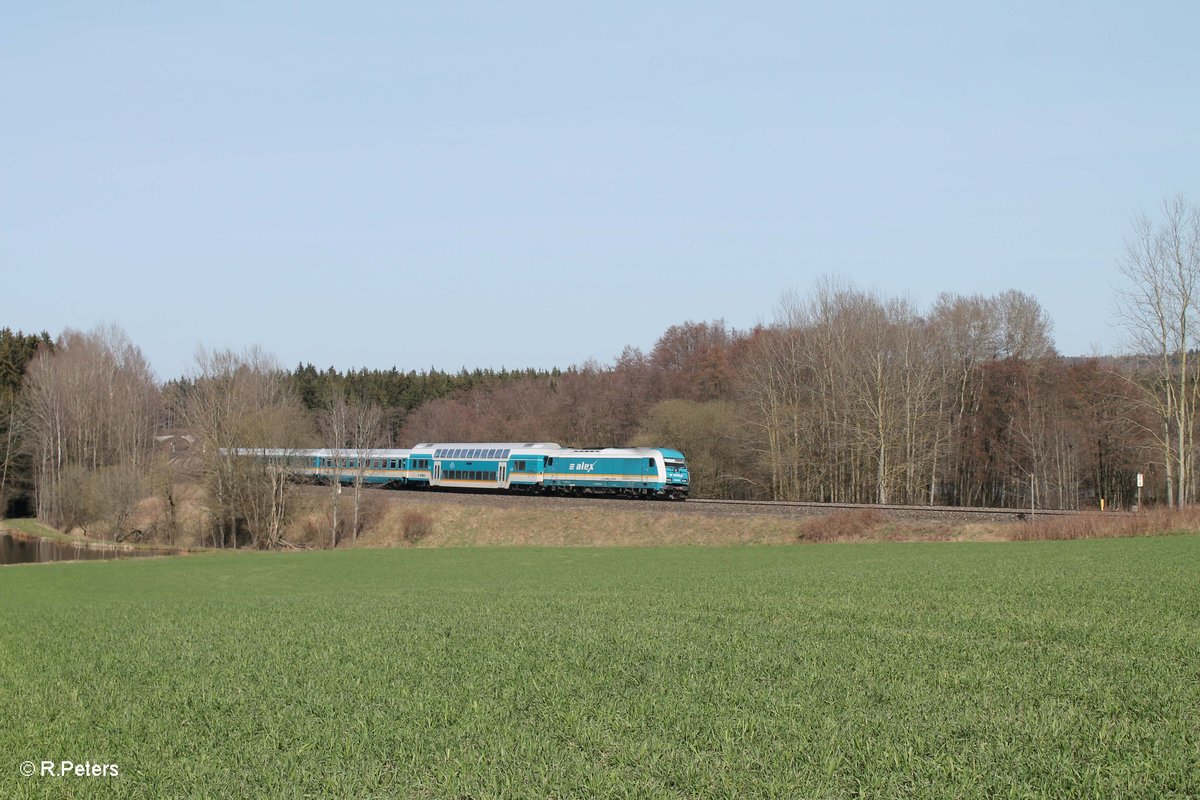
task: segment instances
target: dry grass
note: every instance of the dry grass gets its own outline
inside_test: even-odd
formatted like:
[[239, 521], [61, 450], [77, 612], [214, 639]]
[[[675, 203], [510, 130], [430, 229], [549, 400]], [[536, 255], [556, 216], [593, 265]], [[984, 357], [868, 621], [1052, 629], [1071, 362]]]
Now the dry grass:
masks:
[[405, 543], [412, 544], [425, 540], [432, 534], [434, 529], [433, 516], [429, 513], [411, 509], [404, 512], [402, 519], [402, 535]]
[[1135, 514], [1095, 513], [1056, 517], [1042, 516], [1011, 527], [1010, 538], [1018, 541], [1126, 537], [1200, 531], [1200, 507], [1189, 507], [1181, 509], [1154, 509]]
[[[367, 491], [363, 499], [363, 530], [356, 542], [347, 534], [353, 506], [345, 494], [340, 499], [339, 521], [344, 529], [338, 547], [446, 546], [615, 546], [757, 544], [789, 544], [797, 542], [924, 541], [1001, 541], [1124, 537], [1200, 530], [1200, 509], [1157, 509], [1136, 514], [1096, 513], [1062, 517], [1040, 516], [1025, 522], [947, 522], [923, 520], [896, 520], [870, 508], [799, 519], [765, 515], [713, 516], [656, 509], [654, 513], [598, 505], [586, 508], [509, 507], [448, 502], [433, 494]], [[328, 489], [305, 486], [293, 495], [284, 539], [295, 546], [328, 548], [331, 524]], [[174, 546], [204, 546], [207, 520], [202, 493], [197, 486], [176, 485], [179, 531]], [[164, 543], [161, 499], [152, 496], [140, 503], [131, 524], [147, 532], [146, 541]]]
[[810, 542], [822, 542], [875, 539], [889, 521], [880, 511], [872, 509], [858, 509], [819, 516], [801, 523], [796, 538], [801, 541]]
[[637, 546], [679, 544], [782, 544], [795, 541], [795, 520], [766, 517], [710, 517], [692, 514], [652, 513], [601, 508], [551, 510], [543, 508], [508, 508], [441, 503], [427, 496], [410, 498], [400, 493], [380, 521], [360, 538], [358, 545], [369, 547], [403, 546], [410, 543], [405, 537], [405, 520], [415, 513], [430, 518], [430, 534], [413, 544], [424, 547], [471, 546]]

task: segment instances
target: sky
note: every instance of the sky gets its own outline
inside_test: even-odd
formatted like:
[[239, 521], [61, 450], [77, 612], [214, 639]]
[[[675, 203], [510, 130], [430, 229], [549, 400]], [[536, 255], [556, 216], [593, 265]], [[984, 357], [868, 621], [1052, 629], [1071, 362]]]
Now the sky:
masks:
[[1179, 192], [1200, 203], [1200, 4], [1193, 2], [606, 2], [294, 2], [0, 2], [0, 324], [31, 332], [119, 324], [165, 380], [188, 371], [197, 348], [263, 347], [286, 365], [387, 368], [544, 367], [613, 360], [627, 344], [648, 350], [668, 325], [721, 318], [739, 329], [770, 321], [781, 293], [832, 275], [927, 308], [940, 292], [990, 294], [1013, 288], [1035, 295], [1053, 318], [1056, 346], [1069, 356], [1119, 348], [1112, 305], [1131, 218]]

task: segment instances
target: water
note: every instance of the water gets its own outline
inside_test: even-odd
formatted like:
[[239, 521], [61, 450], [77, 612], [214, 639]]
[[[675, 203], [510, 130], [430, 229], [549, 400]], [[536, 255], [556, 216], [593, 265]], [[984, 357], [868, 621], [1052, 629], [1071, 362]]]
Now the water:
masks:
[[103, 547], [92, 547], [71, 542], [66, 542], [19, 534], [1, 533], [0, 538], [0, 565], [62, 561], [97, 560], [178, 554], [178, 551], [140, 548], [135, 550], [118, 549]]

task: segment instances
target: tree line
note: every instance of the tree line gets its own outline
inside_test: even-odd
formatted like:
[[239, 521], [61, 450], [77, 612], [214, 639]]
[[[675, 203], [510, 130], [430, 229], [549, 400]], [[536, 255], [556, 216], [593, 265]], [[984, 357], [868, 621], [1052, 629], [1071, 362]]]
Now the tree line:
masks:
[[[262, 465], [220, 455], [233, 447], [324, 447], [347, 452], [427, 441], [556, 441], [567, 446], [657, 445], [681, 449], [689, 459], [695, 496], [844, 502], [1082, 508], [1106, 504], [1128, 508], [1138, 499], [1137, 474], [1144, 474], [1143, 503], [1184, 504], [1197, 498], [1196, 430], [1200, 396], [1196, 348], [1200, 319], [1200, 212], [1183, 198], [1170, 198], [1156, 217], [1138, 217], [1119, 265], [1126, 285], [1114, 302], [1130, 351], [1122, 356], [1066, 358], [1054, 350], [1050, 317], [1032, 295], [1015, 289], [990, 296], [942, 294], [927, 308], [831, 278], [821, 279], [808, 293], [784, 293], [770, 323], [739, 331], [718, 320], [670, 326], [648, 352], [629, 346], [614, 361], [547, 370], [319, 370], [307, 362], [287, 370], [262, 350], [200, 352], [189, 375], [159, 385], [138, 347], [114, 326], [58, 336], [0, 330], [0, 493], [9, 512], [26, 507], [54, 525], [123, 531], [137, 503], [153, 496], [159, 504], [159, 538], [178, 536], [181, 485], [202, 488], [206, 539], [217, 546], [284, 546], [292, 489]], [[361, 480], [354, 481], [351, 503], [332, 491], [329, 545], [361, 531]], [[192, 445], [186, 457], [169, 449], [185, 441]]]

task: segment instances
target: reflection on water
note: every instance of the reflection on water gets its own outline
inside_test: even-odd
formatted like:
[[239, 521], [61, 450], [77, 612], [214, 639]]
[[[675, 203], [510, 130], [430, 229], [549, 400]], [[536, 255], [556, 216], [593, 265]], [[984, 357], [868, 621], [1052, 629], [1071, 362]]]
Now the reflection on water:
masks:
[[152, 556], [175, 554], [179, 551], [146, 549], [116, 549], [105, 547], [91, 547], [73, 542], [66, 542], [18, 534], [2, 533], [0, 537], [0, 565], [59, 561], [90, 560]]

